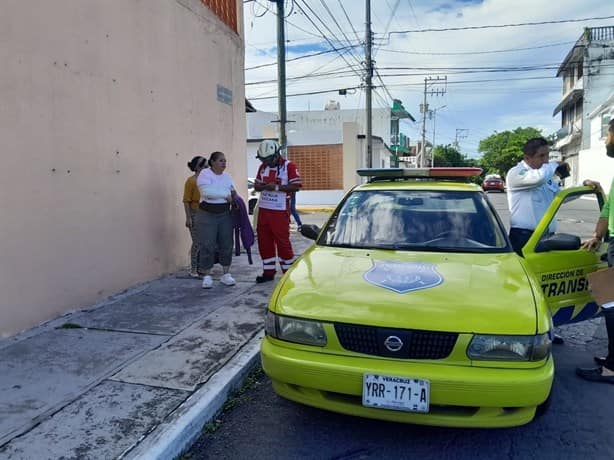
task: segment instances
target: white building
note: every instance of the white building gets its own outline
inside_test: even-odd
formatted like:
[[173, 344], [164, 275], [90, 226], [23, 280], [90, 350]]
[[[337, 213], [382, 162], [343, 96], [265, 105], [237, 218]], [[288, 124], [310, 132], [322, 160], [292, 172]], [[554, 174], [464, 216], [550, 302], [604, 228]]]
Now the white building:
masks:
[[[561, 112], [561, 128], [557, 134], [558, 139], [554, 147], [561, 152], [563, 159], [570, 163], [572, 171], [571, 183], [576, 183], [587, 178], [599, 180], [609, 188], [610, 179], [614, 174], [614, 162], [610, 165], [605, 159], [602, 125], [607, 122], [612, 115], [611, 97], [614, 86], [614, 74], [611, 70], [614, 65], [614, 26], [601, 27], [587, 28], [570, 51], [559, 68], [557, 75], [563, 78], [563, 93], [561, 101], [554, 110], [553, 117]], [[597, 168], [597, 162], [602, 163]]]
[[578, 177], [582, 178], [588, 178], [599, 181], [602, 185], [606, 193], [611, 193], [609, 189], [614, 175], [614, 160], [606, 156], [604, 143], [607, 135], [608, 125], [609, 121], [614, 117], [614, 91], [612, 91], [605, 101], [586, 116], [586, 120], [583, 131], [589, 134], [588, 148], [584, 148], [578, 152]]
[[[367, 167], [366, 126], [366, 112], [362, 110], [341, 110], [337, 102], [331, 100], [322, 111], [288, 111], [287, 138], [288, 158], [296, 163], [303, 179], [303, 188], [296, 198], [298, 205], [325, 205], [336, 204], [349, 189], [362, 181], [356, 173], [356, 169]], [[387, 168], [394, 166], [395, 156], [407, 155], [409, 138], [399, 133], [399, 119], [404, 118], [414, 119], [402, 107], [400, 101], [395, 101], [393, 108], [374, 109], [372, 115], [372, 167]], [[276, 113], [256, 112], [247, 114], [247, 163], [250, 178], [254, 176], [260, 163], [255, 157], [258, 145], [264, 139], [277, 139], [279, 126], [278, 117]]]

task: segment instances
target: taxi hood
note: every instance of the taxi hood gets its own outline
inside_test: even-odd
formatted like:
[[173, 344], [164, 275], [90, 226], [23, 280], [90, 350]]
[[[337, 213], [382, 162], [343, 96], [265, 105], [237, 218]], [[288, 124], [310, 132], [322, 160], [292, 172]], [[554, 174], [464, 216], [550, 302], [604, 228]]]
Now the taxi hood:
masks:
[[501, 334], [534, 334], [536, 330], [536, 303], [530, 281], [516, 253], [498, 253], [492, 254], [415, 252], [355, 249], [314, 246], [293, 266], [281, 283], [272, 299], [271, 307], [277, 314], [325, 321], [413, 329], [455, 332]]

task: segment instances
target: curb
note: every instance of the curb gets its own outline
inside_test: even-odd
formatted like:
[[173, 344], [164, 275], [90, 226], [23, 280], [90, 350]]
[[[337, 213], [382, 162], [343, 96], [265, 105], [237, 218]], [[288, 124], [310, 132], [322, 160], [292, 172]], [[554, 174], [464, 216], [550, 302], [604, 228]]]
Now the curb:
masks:
[[263, 328], [230, 360], [199, 389], [183, 403], [163, 422], [134, 447], [122, 454], [119, 458], [146, 460], [165, 460], [176, 458], [191, 446], [202, 433], [203, 427], [217, 415], [233, 390], [239, 387], [249, 372], [256, 364], [259, 358], [260, 343], [264, 335]]
[[308, 206], [302, 206], [298, 205], [297, 207], [297, 211], [301, 213], [309, 214], [314, 213], [332, 213], [334, 210], [336, 206], [335, 205], [325, 206], [316, 206], [312, 207]]

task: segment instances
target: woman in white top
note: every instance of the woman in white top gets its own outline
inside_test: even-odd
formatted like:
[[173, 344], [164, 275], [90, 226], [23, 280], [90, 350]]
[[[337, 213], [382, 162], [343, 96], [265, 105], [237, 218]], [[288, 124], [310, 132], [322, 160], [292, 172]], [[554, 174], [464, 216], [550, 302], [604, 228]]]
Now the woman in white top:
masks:
[[212, 286], [211, 270], [215, 262], [216, 251], [219, 251], [219, 262], [223, 268], [223, 275], [220, 280], [223, 284], [230, 286], [234, 285], [235, 281], [229, 272], [232, 259], [233, 239], [233, 223], [230, 208], [232, 200], [232, 195], [236, 193], [231, 176], [224, 172], [226, 168], [226, 158], [222, 152], [216, 151], [211, 154], [208, 162], [209, 168], [202, 171], [198, 176], [197, 183], [200, 193], [200, 211], [197, 215], [197, 228], [199, 243], [201, 250], [201, 267], [204, 272], [202, 287], [209, 290]]

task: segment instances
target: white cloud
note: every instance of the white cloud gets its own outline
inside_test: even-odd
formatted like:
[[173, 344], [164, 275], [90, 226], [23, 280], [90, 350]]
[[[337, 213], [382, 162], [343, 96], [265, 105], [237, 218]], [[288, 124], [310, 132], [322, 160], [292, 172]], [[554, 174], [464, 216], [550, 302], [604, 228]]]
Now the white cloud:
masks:
[[[424, 76], [447, 76], [449, 82], [445, 96], [429, 97], [431, 107], [447, 105], [437, 116], [438, 143], [454, 141], [457, 128], [468, 129], [467, 137], [460, 142], [465, 154], [474, 152], [480, 140], [495, 131], [527, 126], [541, 127], [546, 135], [555, 131], [560, 122], [552, 117], [552, 110], [560, 100], [562, 81], [554, 77], [558, 66], [581, 34], [584, 26], [614, 25], [613, 20], [455, 31], [400, 34], [389, 32], [434, 28], [447, 28], [548, 21], [613, 15], [610, 2], [591, 0], [561, 0], [555, 3], [548, 0], [487, 0], [482, 2], [415, 0], [372, 1], [372, 23], [376, 65], [392, 97], [400, 99], [416, 119], [420, 118], [418, 106], [422, 102]], [[299, 9], [305, 10], [324, 33], [340, 47], [347, 45], [345, 36], [354, 44], [364, 39], [365, 20], [364, 3], [356, 0], [327, 1], [334, 20], [319, 2], [314, 0], [286, 2], [286, 8], [295, 5], [287, 19], [286, 36], [289, 46], [326, 43], [314, 26]], [[364, 59], [363, 49], [358, 48], [344, 59], [333, 53], [287, 62], [287, 95], [361, 85], [360, 61]], [[274, 3], [263, 0], [244, 4], [246, 39], [246, 67], [276, 62], [276, 20]], [[340, 100], [342, 108], [365, 108], [364, 90], [344, 97], [331, 93], [288, 98], [288, 110], [322, 109], [328, 99]], [[551, 68], [528, 72], [483, 73], [455, 74], [449, 70], [431, 70], [391, 69], [400, 67], [459, 68], [529, 66], [551, 66]], [[252, 98], [277, 95], [277, 84], [247, 85], [247, 95], [259, 110], [277, 111], [277, 99], [257, 100]], [[276, 65], [246, 71], [246, 82], [277, 80]], [[440, 54], [539, 47], [553, 44], [559, 45], [513, 52], [446, 55]], [[390, 103], [387, 93], [380, 87], [373, 99], [374, 107], [383, 107]], [[421, 124], [404, 125], [412, 139], [419, 135]], [[338, 73], [324, 77], [297, 80], [289, 79], [323, 72]], [[492, 80], [469, 84], [454, 83], [468, 80]], [[433, 54], [401, 54], [389, 50], [425, 53]], [[391, 15], [392, 6], [399, 4], [395, 16]], [[298, 53], [290, 53], [288, 59], [296, 58]], [[326, 27], [317, 20], [318, 16], [324, 20]], [[374, 78], [374, 85], [381, 86], [379, 80]], [[526, 77], [547, 77], [530, 80]]]

